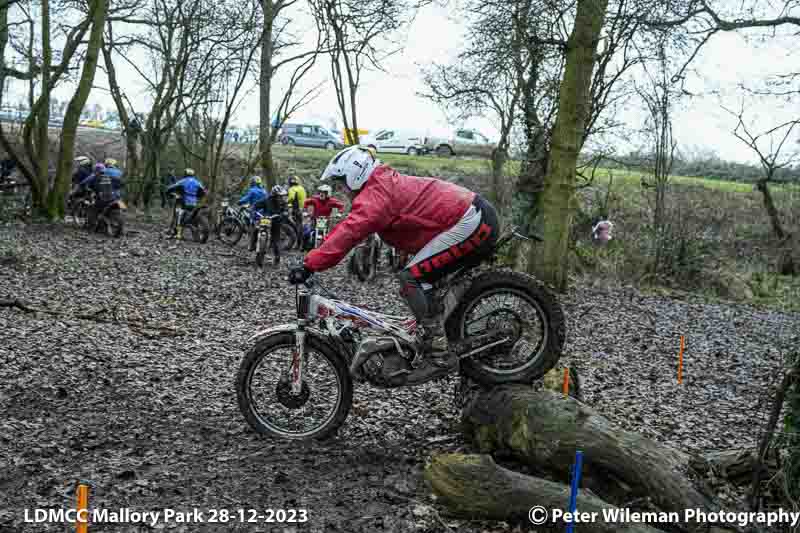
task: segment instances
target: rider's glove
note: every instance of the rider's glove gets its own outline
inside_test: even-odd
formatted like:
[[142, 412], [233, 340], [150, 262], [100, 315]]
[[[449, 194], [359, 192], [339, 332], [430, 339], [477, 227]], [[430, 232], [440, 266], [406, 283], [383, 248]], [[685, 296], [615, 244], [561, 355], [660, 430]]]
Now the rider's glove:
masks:
[[304, 283], [313, 273], [307, 269], [303, 266], [291, 268], [289, 274], [289, 283], [294, 285]]

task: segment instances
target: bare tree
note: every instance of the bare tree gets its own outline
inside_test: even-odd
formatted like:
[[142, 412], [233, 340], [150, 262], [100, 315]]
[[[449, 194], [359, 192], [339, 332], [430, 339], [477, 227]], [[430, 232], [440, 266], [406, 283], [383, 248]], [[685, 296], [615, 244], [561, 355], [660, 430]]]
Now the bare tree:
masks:
[[254, 1], [249, 4], [234, 4], [224, 13], [224, 17], [217, 22], [236, 38], [214, 46], [216, 66], [205, 71], [206, 81], [199, 88], [205, 91], [204, 102], [193, 107], [192, 111], [185, 115], [175, 133], [182, 150], [201, 165], [192, 164], [202, 169], [202, 175], [206, 177], [213, 218], [213, 212], [223, 160], [232, 154], [225, 144], [226, 136], [232, 117], [242, 100], [243, 90], [248, 81], [254, 81], [251, 68], [260, 45], [262, 33], [259, 28], [261, 22], [258, 6]]
[[458, 54], [455, 63], [448, 65], [434, 65], [425, 71], [424, 80], [429, 92], [422, 95], [443, 106], [461, 121], [488, 112], [499, 121], [499, 136], [497, 149], [492, 153], [492, 201], [501, 208], [506, 202], [506, 185], [503, 181], [503, 168], [509, 152], [512, 130], [519, 114], [519, 102], [532, 59], [525, 51], [525, 44], [519, 26], [513, 24], [524, 1], [508, 2], [504, 7], [478, 2], [467, 7], [465, 11], [473, 16], [467, 40], [469, 47]]
[[[800, 154], [795, 148], [788, 153], [783, 152], [787, 146], [787, 142], [800, 124], [800, 120], [790, 120], [760, 133], [751, 132], [744, 120], [744, 109], [742, 108], [737, 114], [729, 110], [737, 119], [737, 124], [733, 132], [736, 137], [755, 153], [758, 158], [763, 171], [763, 177], [757, 181], [756, 188], [762, 193], [765, 209], [770, 220], [773, 231], [779, 239], [784, 240], [788, 235], [781, 222], [780, 215], [772, 197], [769, 186], [774, 180], [777, 172], [781, 169], [789, 167], [800, 159]], [[790, 145], [796, 146], [797, 142], [793, 140]]]
[[[38, 56], [35, 51], [35, 20], [22, 4], [17, 4], [27, 20], [28, 32], [20, 32], [21, 38], [28, 38], [25, 43], [11, 41], [17, 51], [29, 64], [27, 74], [3, 68], [4, 73], [29, 80], [29, 114], [22, 127], [22, 149], [18, 148], [6, 135], [0, 125], [0, 142], [5, 150], [19, 162], [18, 168], [31, 186], [33, 203], [36, 211], [51, 218], [58, 218], [63, 210], [64, 183], [50, 179], [50, 142], [48, 133], [50, 109], [50, 96], [57, 83], [68, 74], [97, 12], [94, 2], [88, 5], [88, 13], [76, 10], [72, 4], [56, 4], [56, 29], [59, 35], [63, 35], [63, 46], [59, 54], [55, 54], [59, 61], [54, 63], [50, 0], [44, 0], [41, 7], [40, 26], [42, 55]], [[79, 18], [78, 23], [69, 25], [60, 21]], [[37, 75], [39, 79], [37, 88]]]
[[280, 99], [279, 110], [285, 107], [285, 100], [290, 98], [298, 83], [309, 71], [321, 49], [321, 42], [318, 38], [316, 47], [308, 50], [298, 50], [300, 38], [288, 30], [294, 25], [294, 21], [286, 15], [290, 7], [296, 4], [298, 0], [260, 0], [264, 19], [261, 36], [260, 81], [259, 87], [260, 102], [259, 145], [262, 172], [269, 186], [276, 184], [272, 147], [279, 127], [285, 118], [277, 117], [276, 127], [273, 127], [272, 114], [272, 91], [273, 81], [282, 67], [292, 64], [295, 66], [288, 89]]
[[666, 43], [662, 36], [657, 44], [656, 73], [651, 73], [646, 64], [643, 64], [647, 84], [636, 88], [647, 110], [647, 117], [645, 123], [645, 137], [650, 149], [649, 159], [646, 163], [650, 171], [649, 178], [642, 177], [642, 187], [655, 190], [655, 205], [653, 211], [653, 227], [655, 234], [653, 241], [655, 248], [653, 271], [659, 271], [664, 254], [667, 192], [668, 183], [674, 162], [677, 143], [674, 138], [671, 117], [675, 93], [666, 52]]
[[[392, 39], [396, 32], [406, 24], [409, 16], [413, 15], [414, 7], [403, 0], [309, 0], [320, 34], [324, 35], [329, 51], [331, 74], [345, 133], [349, 131], [355, 145], [359, 142], [358, 129], [357, 96], [364, 70], [370, 68], [380, 69], [380, 62], [399, 49], [385, 49], [394, 45]], [[379, 41], [383, 46], [377, 46]]]

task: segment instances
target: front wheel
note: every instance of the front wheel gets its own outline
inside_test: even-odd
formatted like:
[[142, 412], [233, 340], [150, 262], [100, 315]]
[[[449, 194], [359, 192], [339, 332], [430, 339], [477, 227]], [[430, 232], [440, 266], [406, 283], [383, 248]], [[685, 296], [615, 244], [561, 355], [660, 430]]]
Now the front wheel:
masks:
[[504, 331], [511, 337], [511, 342], [461, 360], [461, 369], [466, 376], [482, 384], [495, 385], [507, 383], [528, 383], [540, 378], [555, 366], [561, 356], [565, 339], [565, 319], [560, 306], [551, 292], [535, 278], [516, 272], [502, 271], [490, 271], [476, 278], [464, 295], [448, 319], [446, 326], [448, 339], [452, 342], [461, 342], [471, 337]]
[[230, 216], [226, 216], [222, 221], [219, 228], [218, 237], [223, 243], [231, 247], [237, 244], [245, 233], [245, 227], [236, 217]]
[[345, 421], [352, 403], [352, 381], [344, 359], [327, 345], [311, 336], [306, 335], [303, 383], [299, 394], [292, 394], [290, 380], [293, 356], [295, 352], [295, 334], [291, 332], [279, 332], [263, 339], [250, 349], [241, 363], [236, 380], [236, 391], [240, 410], [250, 426], [259, 433], [290, 440], [321, 440], [332, 436]]
[[263, 231], [259, 231], [258, 233], [256, 245], [256, 263], [258, 267], [263, 267], [264, 263], [264, 259], [266, 254], [267, 244], [267, 234]]

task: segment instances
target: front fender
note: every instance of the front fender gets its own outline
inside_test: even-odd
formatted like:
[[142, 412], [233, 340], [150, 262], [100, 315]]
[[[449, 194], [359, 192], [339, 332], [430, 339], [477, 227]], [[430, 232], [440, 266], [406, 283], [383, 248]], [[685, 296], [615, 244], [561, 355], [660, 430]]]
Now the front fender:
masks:
[[[296, 331], [298, 327], [296, 323], [288, 323], [274, 326], [258, 331], [247, 340], [248, 345], [259, 342], [265, 338], [275, 334]], [[339, 351], [324, 332], [307, 326], [305, 329], [306, 334], [325, 344], [333, 350], [333, 351], [338, 353]]]
[[259, 331], [246, 340], [248, 344], [250, 344], [258, 342], [267, 337], [277, 333], [292, 332], [297, 330], [297, 324], [283, 324], [267, 328]]

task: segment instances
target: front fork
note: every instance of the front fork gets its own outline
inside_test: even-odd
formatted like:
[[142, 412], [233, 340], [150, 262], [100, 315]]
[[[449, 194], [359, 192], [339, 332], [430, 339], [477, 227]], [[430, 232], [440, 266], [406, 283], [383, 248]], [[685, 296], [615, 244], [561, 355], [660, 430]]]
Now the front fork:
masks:
[[307, 324], [311, 298], [309, 292], [305, 290], [298, 291], [297, 300], [297, 322], [298, 326], [295, 332], [295, 349], [293, 354], [291, 370], [291, 391], [293, 395], [297, 395], [301, 393], [305, 355], [305, 341], [306, 333], [305, 329]]
[[299, 395], [302, 389], [303, 369], [303, 364], [305, 357], [304, 349], [306, 332], [305, 331], [305, 324], [299, 324], [298, 330], [295, 333], [295, 349], [293, 354], [291, 372], [291, 391], [293, 395]]

